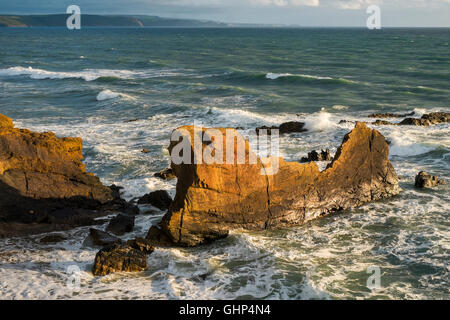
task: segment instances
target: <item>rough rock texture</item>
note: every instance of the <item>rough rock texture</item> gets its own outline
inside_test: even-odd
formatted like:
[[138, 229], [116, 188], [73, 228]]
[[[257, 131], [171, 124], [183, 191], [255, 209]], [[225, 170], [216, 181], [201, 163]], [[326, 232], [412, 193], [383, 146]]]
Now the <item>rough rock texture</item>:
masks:
[[44, 237], [40, 239], [40, 243], [56, 243], [61, 242], [67, 240], [67, 238], [62, 235], [58, 234], [53, 234]]
[[41, 225], [37, 227], [30, 225], [29, 232], [58, 230], [62, 230], [79, 225], [89, 225], [95, 224], [93, 218], [106, 214], [98, 209], [117, 203], [117, 208], [122, 208], [123, 204], [120, 200], [117, 192], [102, 184], [99, 179], [92, 174], [86, 172], [82, 159], [82, 140], [78, 138], [58, 138], [52, 132], [38, 133], [23, 129], [14, 128], [13, 122], [7, 117], [0, 115], [0, 235], [15, 235], [12, 231], [8, 230], [8, 224], [13, 222], [17, 224], [13, 226], [17, 233], [28, 233], [27, 228], [19, 223], [30, 224], [36, 223]]
[[112, 233], [116, 235], [122, 235], [133, 230], [135, 222], [135, 216], [123, 214], [118, 214], [117, 216], [112, 219], [111, 220], [106, 229], [107, 231]]
[[438, 185], [445, 184], [445, 181], [440, 179], [436, 176], [427, 173], [427, 172], [423, 171], [419, 172], [415, 179], [415, 186], [421, 188], [429, 188], [434, 187]]
[[101, 249], [96, 255], [92, 272], [93, 272], [94, 276], [102, 276], [117, 272], [138, 272], [147, 270], [148, 266], [147, 257], [144, 253], [129, 246], [117, 244]]
[[106, 232], [92, 228], [90, 228], [90, 234], [88, 238], [92, 239], [92, 243], [96, 246], [109, 246], [115, 244], [121, 244], [122, 240], [121, 239], [110, 234]]
[[162, 230], [155, 226], [152, 226], [149, 230], [147, 234], [145, 239], [149, 241], [154, 245], [160, 247], [169, 247], [173, 246], [173, 242], [172, 241]]
[[138, 204], [149, 204], [161, 210], [168, 210], [172, 202], [172, 199], [166, 190], [158, 190], [145, 195], [141, 198], [138, 200]]
[[306, 157], [301, 158], [300, 162], [304, 163], [314, 161], [331, 161], [332, 159], [331, 154], [329, 149], [325, 149], [327, 150], [321, 150], [321, 152], [320, 153], [314, 150], [312, 152], [308, 153], [308, 156]]
[[[255, 165], [248, 162], [251, 152], [248, 141], [245, 141], [246, 153], [246, 164], [172, 164], [172, 168], [178, 179], [176, 196], [169, 211], [163, 218], [161, 225], [163, 230], [176, 245], [193, 246], [226, 236], [230, 230], [240, 228], [260, 230], [270, 228], [301, 224], [309, 220], [333, 213], [339, 210], [355, 207], [374, 200], [390, 197], [399, 193], [398, 178], [388, 158], [389, 149], [385, 139], [378, 131], [369, 128], [363, 123], [357, 123], [354, 130], [345, 136], [333, 162], [321, 173], [316, 163], [301, 164], [297, 162], [287, 162], [279, 157], [279, 171], [273, 175], [264, 175], [260, 173], [270, 172], [270, 163], [265, 159], [259, 159]], [[189, 134], [192, 142], [195, 129], [191, 125], [177, 129], [183, 134]], [[169, 148], [170, 152], [178, 142], [172, 142]], [[225, 138], [224, 140], [224, 163], [226, 158]], [[225, 129], [217, 129], [225, 134]], [[191, 153], [195, 152], [191, 146]]]
[[137, 239], [129, 240], [127, 241], [127, 245], [145, 254], [151, 254], [154, 250], [155, 249], [151, 241], [143, 238], [135, 238]]

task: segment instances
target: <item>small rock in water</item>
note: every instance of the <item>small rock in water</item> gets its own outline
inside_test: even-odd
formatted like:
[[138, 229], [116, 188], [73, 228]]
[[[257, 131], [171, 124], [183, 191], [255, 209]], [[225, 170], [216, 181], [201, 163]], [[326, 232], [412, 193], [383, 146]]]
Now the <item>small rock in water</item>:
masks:
[[436, 176], [433, 176], [424, 171], [420, 171], [422, 172], [419, 172], [415, 179], [415, 186], [421, 188], [427, 188], [436, 187], [434, 186], [445, 184], [445, 180], [440, 179]]
[[154, 250], [155, 249], [151, 241], [143, 238], [135, 238], [137, 239], [127, 241], [127, 245], [146, 254], [151, 254]]
[[386, 113], [378, 113], [372, 114], [367, 117], [371, 118], [402, 118], [410, 116], [412, 116], [416, 113], [413, 111], [412, 112], [404, 114]]
[[51, 234], [53, 235], [49, 235], [42, 238], [40, 240], [41, 243], [56, 243], [67, 240], [67, 238], [61, 235], [57, 234]]
[[127, 245], [116, 244], [111, 246], [101, 249], [96, 255], [92, 272], [93, 272], [94, 276], [102, 276], [117, 272], [138, 272], [147, 270], [148, 268], [147, 256], [142, 252]]
[[305, 123], [303, 122], [292, 121], [290, 122], [282, 123], [279, 127], [273, 126], [272, 127], [264, 126], [256, 128], [256, 132], [259, 136], [259, 131], [262, 130], [267, 130], [267, 135], [271, 135], [271, 130], [276, 129], [278, 129], [280, 134], [297, 133], [306, 132], [307, 130], [305, 127]]
[[138, 204], [149, 204], [161, 210], [168, 210], [172, 202], [172, 199], [166, 190], [158, 190], [145, 195], [138, 200]]
[[112, 219], [107, 227], [107, 231], [117, 235], [122, 235], [133, 230], [135, 221], [135, 217], [131, 215], [121, 214], [118, 215]]
[[170, 168], [168, 168], [160, 172], [154, 174], [154, 176], [160, 178], [164, 180], [171, 180], [175, 178], [177, 178], [176, 177], [172, 169]]
[[89, 229], [90, 233], [89, 238], [90, 236], [92, 240], [94, 245], [99, 246], [107, 246], [115, 244], [119, 244], [123, 242], [121, 239], [110, 234], [106, 232], [92, 228]]
[[145, 148], [144, 149], [143, 148], [141, 152], [145, 154], [150, 153], [150, 150]]
[[301, 158], [300, 162], [304, 163], [314, 161], [331, 161], [332, 159], [329, 149], [324, 150], [326, 151], [322, 150], [319, 154], [317, 151], [313, 150], [312, 152], [308, 153], [308, 156], [306, 157]]

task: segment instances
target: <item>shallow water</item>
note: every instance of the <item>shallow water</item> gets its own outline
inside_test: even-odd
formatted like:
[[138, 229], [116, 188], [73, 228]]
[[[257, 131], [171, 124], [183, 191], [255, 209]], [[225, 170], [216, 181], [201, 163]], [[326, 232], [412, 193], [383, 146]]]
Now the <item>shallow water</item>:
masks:
[[[31, 29], [0, 29], [0, 60], [0, 112], [14, 118], [16, 126], [41, 131], [53, 131], [60, 136], [79, 136], [83, 138], [85, 160], [88, 170], [99, 176], [104, 183], [123, 185], [128, 199], [154, 190], [167, 189], [174, 195], [175, 184], [154, 178], [153, 174], [167, 167], [169, 162], [167, 147], [171, 131], [178, 126], [200, 122], [204, 125], [242, 127], [244, 135], [260, 125], [273, 125], [292, 120], [305, 121], [310, 132], [280, 138], [281, 156], [294, 162], [313, 149], [328, 148], [334, 153], [353, 124], [337, 124], [341, 119], [365, 121], [371, 112], [411, 112], [450, 111], [448, 83], [450, 79], [448, 40], [449, 30], [396, 29], [377, 32], [353, 29], [260, 30], [246, 29], [86, 29], [76, 32], [55, 28]], [[39, 244], [42, 235], [0, 240], [0, 298], [5, 299], [41, 298], [46, 299], [144, 299], [360, 299], [449, 299], [449, 221], [449, 184], [428, 191], [413, 188], [415, 174], [424, 169], [450, 182], [450, 126], [446, 124], [427, 128], [381, 126], [376, 128], [391, 141], [390, 158], [399, 176], [403, 192], [398, 196], [285, 230], [258, 232], [235, 231], [227, 239], [193, 249], [159, 249], [149, 256], [150, 270], [135, 274], [120, 273], [101, 278], [94, 278], [90, 271], [97, 249], [82, 245], [89, 228], [79, 228], [63, 233], [71, 239], [55, 245]], [[150, 226], [161, 220], [161, 213], [155, 216], [139, 215], [135, 229], [126, 239], [145, 235]], [[81, 289], [73, 291], [66, 286], [68, 266], [78, 266], [81, 271]], [[381, 288], [373, 291], [367, 288], [369, 266], [381, 267]], [[143, 148], [151, 150], [147, 155], [140, 152]]]

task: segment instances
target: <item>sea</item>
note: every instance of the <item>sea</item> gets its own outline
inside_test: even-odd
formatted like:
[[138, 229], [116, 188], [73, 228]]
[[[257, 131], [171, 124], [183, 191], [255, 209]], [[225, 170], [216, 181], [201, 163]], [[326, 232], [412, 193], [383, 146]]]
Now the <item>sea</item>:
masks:
[[[14, 119], [16, 127], [39, 131], [53, 131], [59, 136], [77, 136], [83, 139], [84, 161], [88, 171], [97, 175], [105, 185], [115, 184], [124, 187], [123, 196], [129, 200], [152, 191], [165, 189], [174, 197], [176, 181], [163, 181], [153, 175], [169, 166], [170, 160], [167, 148], [172, 130], [180, 126], [200, 123], [206, 127], [238, 127], [245, 133], [263, 125], [272, 126], [288, 121], [304, 121], [309, 131], [280, 137], [280, 153], [287, 161], [297, 161], [311, 150], [330, 149], [333, 154], [354, 124], [339, 121], [375, 121], [367, 116], [373, 112], [415, 113], [415, 117], [434, 111], [450, 111], [450, 29], [392, 29], [372, 30], [353, 28], [84, 28], [77, 30], [62, 28], [0, 28], [0, 112]], [[416, 189], [413, 184], [416, 174], [423, 170], [450, 182], [450, 124], [441, 124], [428, 127], [406, 126], [376, 126], [390, 142], [390, 159], [399, 177], [402, 192], [397, 196], [287, 229], [263, 231], [233, 231], [228, 238], [194, 248], [160, 248], [148, 256], [149, 270], [138, 273], [117, 273], [103, 277], [93, 277], [91, 270], [97, 249], [85, 243], [89, 228], [83, 227], [61, 232], [68, 240], [54, 244], [40, 244], [41, 235], [0, 239], [0, 299], [395, 299], [449, 299], [450, 201], [449, 184], [430, 189]], [[165, 213], [160, 211], [150, 215], [138, 215], [134, 232], [124, 235], [125, 240], [145, 235], [151, 225], [157, 225]]]

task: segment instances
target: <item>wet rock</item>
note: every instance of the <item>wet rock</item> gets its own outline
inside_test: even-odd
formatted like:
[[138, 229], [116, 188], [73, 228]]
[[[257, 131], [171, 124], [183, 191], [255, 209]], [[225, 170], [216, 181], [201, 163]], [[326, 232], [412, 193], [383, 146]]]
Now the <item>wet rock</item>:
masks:
[[128, 232], [129, 232], [133, 231], [135, 220], [135, 216], [124, 214], [118, 214], [117, 216], [112, 219], [106, 229], [106, 231], [110, 232], [116, 235], [122, 235]]
[[306, 157], [301, 158], [300, 162], [304, 163], [314, 161], [331, 161], [332, 159], [331, 154], [329, 149], [325, 149], [327, 150], [321, 150], [321, 152], [320, 153], [314, 150], [312, 152], [308, 153], [308, 156]]
[[345, 120], [340, 120], [339, 123], [340, 124], [355, 123], [355, 121]]
[[154, 250], [155, 249], [151, 241], [143, 238], [135, 238], [137, 239], [129, 240], [127, 241], [127, 245], [145, 254], [151, 254]]
[[280, 134], [297, 133], [306, 132], [307, 130], [305, 127], [305, 123], [301, 122], [293, 121], [289, 122], [283, 123], [278, 127], [274, 126], [270, 127], [264, 126], [256, 128], [256, 133], [259, 135], [260, 130], [267, 130], [267, 134], [271, 136], [271, 130], [276, 129], [278, 129]]
[[162, 230], [155, 226], [152, 226], [149, 230], [147, 234], [145, 239], [150, 241], [153, 245], [160, 247], [170, 247], [174, 245], [174, 244], [171, 240]]
[[395, 124], [389, 121], [383, 120], [377, 120], [371, 124], [376, 125], [398, 125], [396, 124]]
[[148, 149], [144, 149], [146, 148], [142, 149], [142, 151], [140, 152], [145, 154], [150, 153], [150, 150]]
[[[252, 152], [249, 143], [245, 141], [246, 163], [237, 165], [223, 164], [172, 164], [171, 166], [178, 179], [176, 196], [168, 212], [163, 218], [161, 224], [162, 230], [176, 245], [194, 246], [227, 236], [229, 231], [235, 229], [261, 230], [302, 224], [312, 219], [331, 214], [338, 211], [359, 206], [367, 202], [390, 197], [400, 192], [397, 175], [388, 158], [389, 148], [384, 137], [378, 131], [369, 128], [363, 123], [357, 123], [354, 129], [344, 137], [342, 144], [338, 149], [335, 157], [326, 170], [321, 172], [315, 162], [304, 164], [296, 162], [287, 162], [278, 157], [278, 170], [272, 175], [263, 174], [274, 168], [268, 159], [257, 158], [256, 164], [247, 162]], [[180, 134], [190, 135], [190, 142], [194, 140], [195, 131], [193, 126], [181, 127]], [[177, 143], [173, 141], [169, 147], [170, 152]], [[156, 234], [158, 230], [153, 228], [148, 232]], [[194, 150], [191, 145], [191, 152], [203, 152], [203, 150]], [[226, 149], [222, 155], [226, 164]], [[226, 133], [226, 128], [218, 128], [221, 132]], [[146, 237], [152, 239], [153, 235]]]
[[154, 176], [160, 178], [164, 180], [171, 180], [176, 178], [176, 176], [174, 174], [172, 169], [170, 168], [168, 168], [160, 172], [154, 174]]
[[59, 234], [53, 234], [44, 237], [40, 239], [40, 243], [56, 243], [61, 242], [67, 240], [67, 238]]
[[[82, 152], [82, 140], [78, 138], [60, 138], [51, 132], [39, 133], [24, 129], [15, 128], [12, 120], [0, 114], [0, 222], [14, 224], [15, 228], [11, 228], [8, 234], [17, 235], [31, 234], [43, 230], [66, 230], [71, 227], [96, 224], [94, 219], [106, 214], [105, 207], [115, 203], [119, 196], [117, 191], [103, 185], [97, 177], [90, 173], [86, 172]], [[12, 234], [12, 229], [20, 233]], [[28, 229], [22, 224], [29, 224]], [[43, 226], [35, 226], [36, 223]]]
[[92, 271], [95, 276], [102, 276], [117, 272], [139, 272], [147, 270], [148, 268], [147, 256], [142, 252], [127, 245], [123, 245], [115, 244], [101, 249], [96, 255]]
[[[423, 126], [428, 126], [431, 124], [428, 120], [413, 118], [406, 118], [397, 125], [408, 125]], [[396, 125], [398, 124], [394, 124]]]
[[416, 113], [413, 111], [405, 114], [387, 113], [378, 113], [372, 114], [367, 117], [371, 118], [403, 118], [411, 116], [412, 116]]
[[138, 200], [138, 204], [149, 204], [161, 210], [168, 210], [172, 202], [172, 199], [166, 190], [158, 190], [145, 195]]
[[138, 121], [139, 119], [136, 118], [134, 119], [125, 120], [124, 123], [129, 123]]
[[419, 172], [415, 179], [415, 186], [421, 188], [427, 188], [436, 187], [434, 186], [445, 184], [445, 181], [440, 179], [436, 176], [431, 175], [424, 171], [420, 171], [422, 172]]
[[121, 244], [122, 240], [119, 238], [112, 235], [108, 233], [97, 229], [91, 228], [90, 228], [89, 232], [90, 232], [89, 236], [92, 241], [93, 244], [97, 246], [109, 246], [115, 244]]
[[450, 113], [440, 112], [433, 112], [435, 113], [424, 114], [421, 119], [425, 121], [428, 121], [431, 122], [429, 123], [434, 125], [435, 124], [446, 123], [450, 122]]

